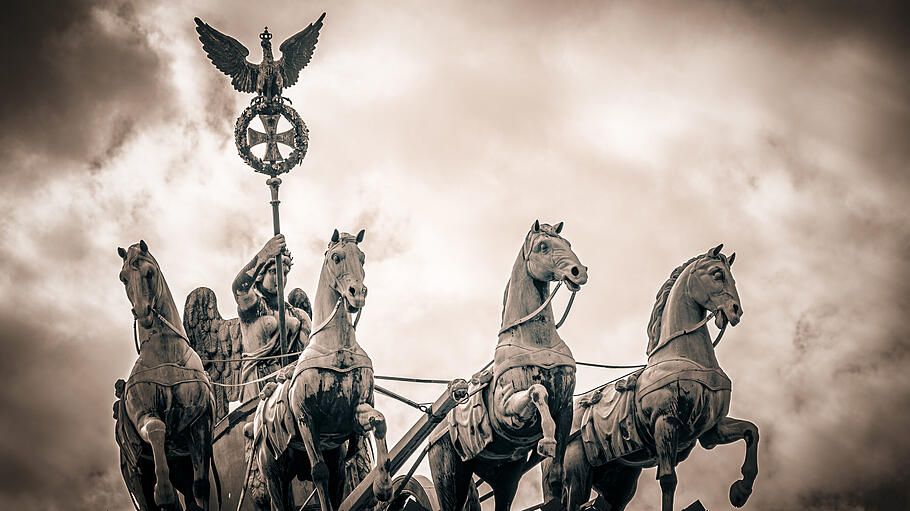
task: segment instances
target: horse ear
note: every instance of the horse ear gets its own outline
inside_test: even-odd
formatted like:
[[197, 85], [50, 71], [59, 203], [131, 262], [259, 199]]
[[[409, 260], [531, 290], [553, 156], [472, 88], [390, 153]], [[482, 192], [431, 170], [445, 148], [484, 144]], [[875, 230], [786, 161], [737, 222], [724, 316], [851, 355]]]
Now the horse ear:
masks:
[[331, 241], [332, 243], [336, 243], [339, 241], [340, 237], [339, 231], [336, 229], [335, 229], [332, 235]]
[[140, 240], [139, 244], [141, 252], [148, 253], [148, 247], [145, 241], [144, 240]]
[[532, 227], [532, 232], [538, 232], [540, 229], [539, 220], [535, 220], [535, 221]]
[[736, 255], [735, 252], [731, 254], [727, 261], [728, 265], [728, 266], [732, 266], [733, 263]]
[[363, 241], [365, 233], [365, 229], [361, 229], [358, 233], [356, 239], [356, 243], [359, 243]]
[[709, 254], [713, 257], [717, 257], [717, 256], [720, 252], [723, 246], [723, 242], [716, 247], [710, 250], [709, 249]]
[[127, 256], [127, 253], [125, 249], [121, 247], [118, 247], [117, 250], [118, 254], [121, 258], [125, 260]]
[[555, 226], [554, 231], [558, 234], [560, 233], [564, 225], [564, 222], [560, 222]]

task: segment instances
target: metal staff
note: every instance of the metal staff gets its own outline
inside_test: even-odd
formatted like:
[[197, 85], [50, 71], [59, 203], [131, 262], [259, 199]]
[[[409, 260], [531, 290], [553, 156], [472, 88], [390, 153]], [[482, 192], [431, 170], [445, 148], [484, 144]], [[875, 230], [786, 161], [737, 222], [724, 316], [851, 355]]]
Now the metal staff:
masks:
[[[282, 254], [276, 255], [276, 271], [278, 294], [279, 328], [280, 348], [280, 354], [285, 356], [288, 352], [285, 311], [284, 277], [283, 273]], [[277, 176], [267, 179], [266, 183], [270, 188], [274, 236], [280, 234], [279, 204], [278, 193], [279, 187], [282, 181]], [[284, 366], [289, 363], [287, 358], [282, 357], [280, 365]]]

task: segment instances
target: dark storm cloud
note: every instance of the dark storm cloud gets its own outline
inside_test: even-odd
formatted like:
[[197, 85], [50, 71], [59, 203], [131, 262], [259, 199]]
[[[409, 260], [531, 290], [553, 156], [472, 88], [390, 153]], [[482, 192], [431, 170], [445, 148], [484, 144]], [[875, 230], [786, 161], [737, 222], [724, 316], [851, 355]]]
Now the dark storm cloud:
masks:
[[5, 159], [2, 172], [6, 182], [60, 172], [68, 164], [97, 169], [117, 154], [136, 131], [136, 125], [158, 120], [170, 112], [166, 65], [150, 46], [129, 2], [94, 2], [71, 0], [61, 2], [40, 0], [33, 2], [17, 2], [5, 5], [0, 30], [0, 40], [6, 49], [0, 57], [0, 66], [7, 74], [0, 84], [0, 117], [5, 121], [0, 136], [0, 149]]
[[[124, 509], [129, 505], [123, 494], [113, 439], [111, 408], [113, 393], [111, 382], [95, 368], [111, 362], [110, 353], [85, 351], [88, 346], [76, 331], [57, 331], [47, 318], [19, 315], [6, 309], [0, 315], [0, 398], [4, 410], [0, 417], [0, 498], [6, 509], [39, 510], [88, 509]], [[101, 399], [106, 393], [111, 399]]]

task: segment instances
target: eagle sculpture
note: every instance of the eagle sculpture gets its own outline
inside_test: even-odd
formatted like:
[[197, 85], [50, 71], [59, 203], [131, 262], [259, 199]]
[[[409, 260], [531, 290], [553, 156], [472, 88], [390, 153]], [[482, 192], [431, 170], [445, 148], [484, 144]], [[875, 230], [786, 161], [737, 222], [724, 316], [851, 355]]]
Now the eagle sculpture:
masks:
[[266, 27], [260, 36], [263, 53], [262, 62], [258, 65], [250, 63], [246, 58], [249, 54], [249, 50], [234, 38], [220, 32], [196, 17], [196, 30], [208, 56], [217, 69], [231, 77], [231, 82], [235, 89], [241, 92], [256, 92], [258, 96], [253, 101], [262, 100], [272, 101], [286, 99], [281, 97], [282, 89], [296, 83], [300, 72], [309, 62], [312, 57], [325, 14], [324, 12], [319, 19], [282, 43], [279, 48], [282, 53], [282, 59], [275, 61], [272, 52], [271, 41], [272, 35]]

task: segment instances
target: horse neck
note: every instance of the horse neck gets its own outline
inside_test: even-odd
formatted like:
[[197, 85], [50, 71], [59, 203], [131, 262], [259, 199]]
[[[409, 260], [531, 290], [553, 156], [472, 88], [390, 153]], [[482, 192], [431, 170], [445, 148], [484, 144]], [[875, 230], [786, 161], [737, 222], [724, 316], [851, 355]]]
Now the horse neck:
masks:
[[[502, 326], [507, 326], [535, 311], [545, 301], [549, 294], [549, 283], [535, 280], [528, 271], [526, 261], [520, 252], [513, 266], [510, 279], [507, 285], [503, 311]], [[510, 339], [519, 343], [547, 347], [554, 345], [560, 340], [556, 331], [551, 304], [548, 304], [540, 314], [546, 319], [526, 322], [516, 327], [521, 335], [501, 337]]]
[[[692, 270], [691, 266], [680, 275], [670, 292], [663, 313], [660, 336], [661, 341], [683, 330], [688, 330], [704, 319], [707, 311], [689, 295], [687, 282]], [[713, 368], [719, 367], [707, 326], [703, 325], [694, 332], [676, 337], [654, 354], [649, 363], [676, 358], [688, 359], [705, 367]]]
[[185, 360], [189, 346], [182, 336], [186, 336], [179, 313], [168, 286], [159, 270], [158, 285], [153, 302], [155, 310], [171, 325], [166, 324], [155, 314], [151, 327], [147, 329], [138, 324], [138, 336], [143, 341], [140, 350], [140, 356], [148, 360], [153, 359], [158, 363], [180, 363]]
[[317, 291], [313, 304], [314, 317], [313, 322], [314, 328], [322, 323], [332, 315], [329, 321], [323, 329], [310, 339], [310, 342], [327, 347], [352, 347], [356, 342], [354, 330], [344, 303], [340, 304], [336, 311], [335, 307], [341, 295], [334, 289], [332, 277], [324, 265], [320, 275]]

